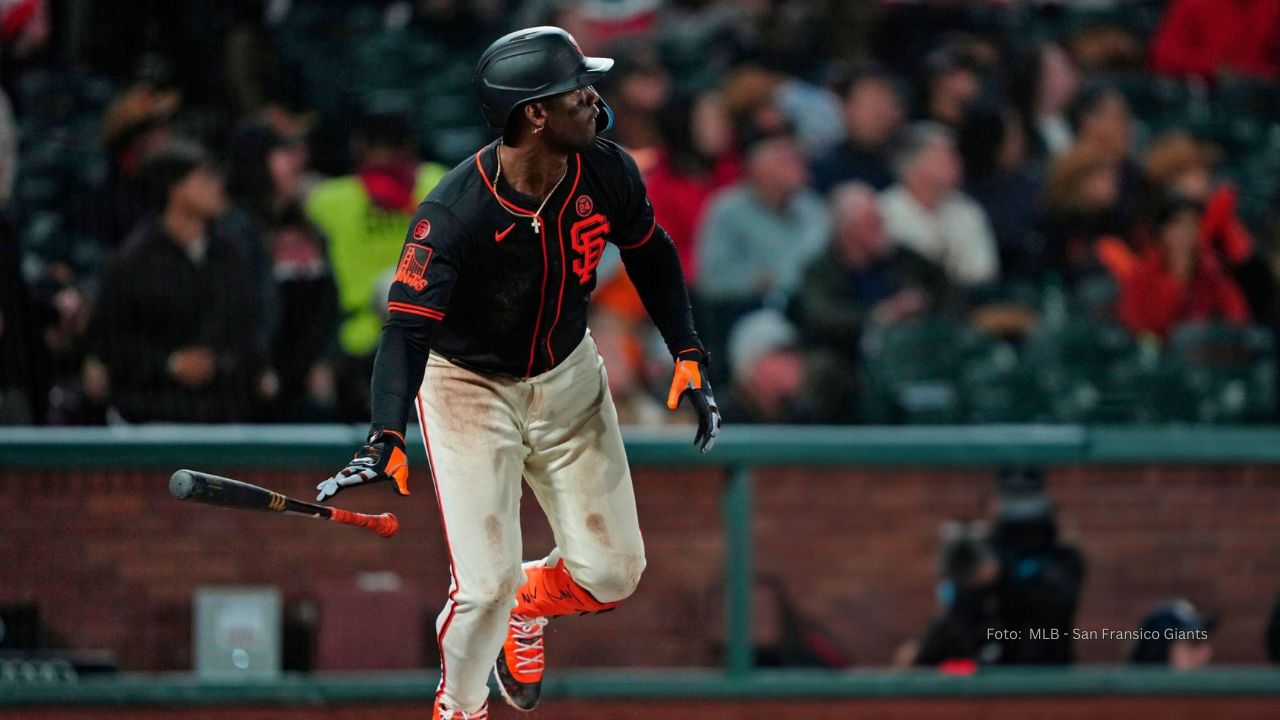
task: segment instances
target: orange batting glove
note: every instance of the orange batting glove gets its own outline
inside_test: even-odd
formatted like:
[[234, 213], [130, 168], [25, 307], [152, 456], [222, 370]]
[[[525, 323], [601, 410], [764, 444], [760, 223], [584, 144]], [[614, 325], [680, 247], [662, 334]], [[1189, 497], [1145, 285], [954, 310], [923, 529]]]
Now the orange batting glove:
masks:
[[317, 485], [318, 494], [317, 501], [322, 501], [335, 495], [345, 488], [393, 480], [395, 491], [401, 495], [409, 495], [408, 485], [409, 469], [403, 436], [392, 430], [382, 430], [373, 432], [351, 461], [341, 471]]
[[667, 407], [672, 410], [676, 409], [683, 398], [687, 396], [698, 415], [699, 427], [693, 443], [704, 453], [712, 448], [722, 425], [720, 414], [707, 375], [705, 352], [697, 348], [692, 348], [680, 352], [676, 357], [674, 374], [667, 401]]

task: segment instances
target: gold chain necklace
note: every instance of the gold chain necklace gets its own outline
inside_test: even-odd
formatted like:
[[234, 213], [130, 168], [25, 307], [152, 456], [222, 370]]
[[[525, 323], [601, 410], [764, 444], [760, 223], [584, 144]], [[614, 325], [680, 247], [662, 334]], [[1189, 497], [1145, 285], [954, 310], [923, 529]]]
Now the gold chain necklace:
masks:
[[539, 233], [541, 226], [539, 216], [546, 204], [567, 175], [567, 162], [560, 178], [543, 200], [537, 210], [531, 215], [515, 211], [506, 206], [498, 194], [497, 185], [500, 178], [502, 168], [500, 150], [502, 144], [500, 140], [495, 150], [497, 165], [494, 181], [491, 187], [494, 196], [500, 206], [509, 213], [518, 217], [531, 217], [531, 224], [535, 233]]

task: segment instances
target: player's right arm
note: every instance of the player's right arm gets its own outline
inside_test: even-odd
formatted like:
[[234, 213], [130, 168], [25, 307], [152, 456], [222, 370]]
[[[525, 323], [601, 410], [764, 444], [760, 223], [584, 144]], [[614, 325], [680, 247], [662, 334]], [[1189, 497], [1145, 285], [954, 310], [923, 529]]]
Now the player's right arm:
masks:
[[408, 495], [408, 464], [405, 449], [405, 430], [411, 406], [422, 382], [435, 328], [444, 319], [461, 260], [465, 231], [461, 222], [443, 205], [428, 200], [421, 205], [411, 222], [389, 295], [389, 318], [383, 327], [375, 360], [371, 384], [371, 427], [366, 442], [344, 469], [317, 486], [320, 501], [348, 487], [391, 480], [398, 494]]

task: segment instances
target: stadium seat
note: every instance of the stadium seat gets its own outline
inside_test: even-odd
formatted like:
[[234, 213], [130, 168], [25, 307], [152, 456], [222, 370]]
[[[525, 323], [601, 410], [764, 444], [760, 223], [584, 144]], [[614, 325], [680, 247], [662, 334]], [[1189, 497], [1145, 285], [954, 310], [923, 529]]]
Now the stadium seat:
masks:
[[935, 318], [868, 330], [864, 338], [864, 416], [873, 423], [916, 423], [927, 424], [960, 422], [964, 417], [963, 399], [959, 382], [963, 366], [979, 354], [983, 346], [977, 334], [967, 326], [957, 321]]
[[1067, 319], [1060, 327], [1055, 323], [1045, 323], [1028, 339], [1025, 356], [1036, 377], [1038, 388], [1049, 400], [1054, 418], [1067, 423], [1103, 419], [1110, 415], [1115, 404], [1109, 396], [1113, 386], [1110, 377], [1117, 364], [1132, 357], [1135, 348], [1130, 334], [1119, 325], [1083, 316]]
[[1028, 365], [1020, 361], [1016, 349], [1008, 342], [994, 342], [962, 369], [961, 382], [965, 421], [974, 423], [1042, 422], [1050, 419], [1049, 407], [1036, 380], [1035, 374]]
[[1234, 423], [1263, 421], [1273, 416], [1275, 405], [1275, 360], [1274, 339], [1269, 331], [1260, 327], [1241, 327], [1218, 323], [1187, 324], [1176, 329], [1169, 342], [1166, 360], [1171, 372], [1176, 373], [1199, 400], [1195, 420], [1208, 423]]
[[1095, 422], [1150, 424], [1170, 424], [1195, 423], [1197, 418], [1199, 399], [1193, 389], [1187, 384], [1185, 376], [1172, 367], [1157, 354], [1143, 353], [1116, 364], [1110, 371], [1103, 400], [1091, 413], [1089, 419]]

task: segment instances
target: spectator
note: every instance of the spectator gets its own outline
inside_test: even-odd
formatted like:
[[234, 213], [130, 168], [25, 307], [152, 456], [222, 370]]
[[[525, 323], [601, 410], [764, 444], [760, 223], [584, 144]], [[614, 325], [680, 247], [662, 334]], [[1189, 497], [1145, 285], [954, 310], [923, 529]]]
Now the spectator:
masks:
[[1128, 231], [1120, 212], [1121, 172], [1120, 162], [1111, 154], [1091, 145], [1081, 144], [1054, 161], [1045, 185], [1043, 228], [1049, 269], [1055, 270], [1070, 286], [1082, 278], [1098, 271], [1095, 249], [1100, 238], [1126, 235]]
[[1156, 213], [1156, 242], [1135, 255], [1128, 252], [1122, 244], [1112, 241], [1101, 247], [1102, 256], [1120, 284], [1119, 314], [1121, 320], [1135, 335], [1150, 334], [1163, 339], [1179, 324], [1186, 321], [1218, 318], [1234, 323], [1247, 323], [1251, 316], [1243, 294], [1215, 257], [1198, 240], [1204, 210], [1202, 204], [1190, 199], [1176, 196], [1167, 200]]
[[684, 91], [703, 90], [721, 83], [757, 38], [757, 31], [748, 12], [740, 3], [664, 3], [659, 32], [664, 62], [671, 68], [673, 77]]
[[859, 353], [857, 338], [863, 323], [892, 324], [936, 310], [946, 301], [947, 283], [943, 270], [909, 249], [889, 244], [874, 190], [866, 185], [851, 183], [837, 187], [830, 200], [834, 242], [807, 266], [794, 302], [806, 338], [854, 357]]
[[72, 198], [71, 207], [71, 228], [74, 233], [91, 238], [105, 250], [115, 249], [145, 216], [145, 208], [135, 189], [135, 176], [144, 159], [169, 145], [172, 140], [172, 121], [181, 101], [181, 92], [177, 89], [160, 86], [149, 80], [140, 80], [114, 97], [102, 120], [101, 139], [110, 159], [110, 173], [101, 186]]
[[1214, 150], [1197, 142], [1188, 133], [1174, 132], [1158, 138], [1147, 152], [1144, 163], [1146, 180], [1159, 198], [1174, 195], [1190, 198], [1205, 205], [1199, 235], [1201, 246], [1215, 256], [1231, 274], [1245, 295], [1252, 315], [1259, 322], [1274, 324], [1278, 318], [1276, 283], [1266, 260], [1256, 252], [1253, 237], [1237, 213], [1237, 194], [1234, 187], [1220, 182], [1212, 170], [1219, 156]]
[[904, 116], [904, 104], [894, 77], [887, 70], [874, 66], [864, 66], [849, 71], [836, 81], [834, 88], [841, 98], [846, 139], [817, 160], [813, 166], [814, 188], [824, 194], [840, 183], [848, 181], [863, 182], [880, 191], [894, 182], [889, 151], [892, 142], [900, 130]]
[[678, 103], [666, 109], [661, 118], [665, 147], [644, 177], [657, 222], [667, 231], [676, 247], [687, 279], [692, 285], [698, 276], [696, 234], [713, 193], [737, 181], [742, 173], [742, 161], [735, 149], [733, 132], [719, 93], [709, 92], [698, 96], [691, 104]]
[[1028, 146], [1028, 155], [1038, 161], [1062, 155], [1070, 149], [1075, 140], [1066, 114], [1079, 88], [1079, 75], [1070, 55], [1057, 43], [1046, 42], [1039, 44], [1024, 62], [1012, 69], [1013, 77], [1009, 91], [1009, 98], [1018, 111]]
[[[1068, 664], [1074, 661], [1072, 633], [1084, 578], [1084, 560], [1077, 548], [1060, 542], [1055, 505], [1045, 492], [1042, 470], [1034, 467], [1015, 467], [1002, 469], [997, 479], [997, 498], [991, 544], [1000, 566], [998, 586], [1001, 626], [1015, 631], [1016, 635], [1002, 644], [999, 662], [1003, 664]], [[1031, 635], [1031, 629], [1057, 629], [1057, 638], [1036, 638]]]
[[1132, 118], [1128, 102], [1119, 90], [1111, 86], [1094, 84], [1085, 88], [1078, 94], [1068, 114], [1078, 145], [1094, 148], [1119, 165], [1119, 194], [1116, 209], [1118, 222], [1128, 231], [1136, 219], [1141, 193], [1141, 169], [1130, 157], [1133, 137]]
[[336, 345], [337, 293], [327, 255], [325, 237], [306, 217], [301, 206], [301, 179], [309, 158], [301, 138], [282, 137], [264, 123], [250, 123], [240, 128], [232, 138], [229, 188], [238, 220], [251, 228], [244, 236], [256, 241], [245, 250], [259, 273], [264, 296], [271, 297], [277, 313], [270, 319], [270, 364], [279, 380], [279, 391], [271, 417], [292, 421], [327, 418], [334, 402], [334, 380], [331, 359]]
[[698, 291], [708, 301], [760, 302], [772, 296], [784, 297], [794, 290], [805, 262], [825, 246], [829, 232], [828, 217], [820, 197], [806, 186], [807, 169], [795, 141], [787, 135], [772, 135], [757, 140], [747, 149], [745, 181], [723, 191], [712, 199], [699, 233], [698, 262]]
[[972, 288], [996, 281], [999, 268], [994, 236], [982, 208], [960, 190], [963, 177], [963, 169], [951, 131], [937, 123], [919, 122], [908, 128], [894, 160], [899, 182], [881, 194], [880, 205], [889, 237], [895, 242], [942, 266], [952, 282], [959, 286]]
[[1132, 119], [1128, 101], [1118, 89], [1107, 85], [1093, 84], [1083, 89], [1076, 97], [1069, 110], [1068, 117], [1078, 143], [1095, 147], [1119, 161], [1127, 160], [1131, 149], [1132, 135]]
[[[608, 388], [615, 405], [620, 423], [627, 426], [659, 426], [682, 421], [682, 416], [667, 412], [665, 407], [649, 390], [647, 383], [648, 358], [644, 341], [649, 328], [641, 324], [648, 319], [641, 306], [637, 314], [628, 312], [632, 301], [628, 296], [626, 308], [618, 308], [617, 297], [596, 297], [602, 290], [608, 295], [617, 295], [617, 288], [606, 286], [593, 295], [593, 307], [589, 319], [589, 326], [600, 355], [605, 361], [608, 368]], [[628, 293], [634, 297], [634, 288], [627, 282]], [[640, 305], [637, 298], [634, 305]]]
[[740, 7], [750, 18], [755, 33], [750, 53], [763, 64], [794, 77], [808, 77], [819, 73], [826, 54], [815, 51], [822, 41], [823, 30], [832, 20], [832, 11], [827, 3], [805, 0], [801, 2], [765, 3], [724, 3]]
[[265, 120], [279, 132], [285, 133], [286, 129], [296, 130], [298, 123], [310, 123], [306, 93], [306, 79], [296, 65], [285, 61], [280, 47], [272, 42], [272, 32], [262, 8], [253, 4], [235, 4], [231, 11], [235, 16], [227, 33], [222, 61], [226, 71], [227, 98], [240, 118], [257, 117]]
[[215, 221], [227, 208], [222, 181], [203, 154], [193, 148], [174, 146], [149, 159], [138, 173], [146, 188], [148, 204], [157, 214], [141, 223], [105, 270], [91, 332], [93, 350], [107, 370], [113, 406], [126, 421], [228, 422], [249, 420], [262, 366], [261, 325], [264, 310], [252, 267], [242, 253], [243, 241], [230, 235]]
[[340, 416], [351, 421], [368, 415], [368, 377], [381, 328], [390, 269], [394, 269], [403, 248], [406, 231], [415, 208], [445, 173], [445, 168], [434, 163], [418, 164], [415, 143], [406, 118], [393, 114], [377, 114], [365, 118], [351, 141], [358, 165], [356, 174], [327, 180], [318, 185], [305, 202], [306, 215], [329, 240], [329, 256], [339, 295], [340, 310], [344, 319], [339, 330], [338, 384]]
[[1145, 38], [1138, 35], [1135, 28], [1121, 15], [1110, 13], [1088, 21], [1071, 33], [1068, 44], [1069, 52], [1082, 74], [1091, 75], [1129, 73], [1141, 73], [1145, 65], [1146, 47]]
[[947, 282], [944, 271], [909, 249], [889, 244], [872, 187], [851, 183], [836, 187], [830, 201], [834, 231], [831, 246], [807, 266], [791, 307], [807, 343], [814, 385], [825, 390], [815, 400], [815, 411], [822, 422], [856, 422], [860, 336], [868, 323], [890, 324], [935, 311], [948, 300]]
[[9, 93], [16, 94], [15, 79], [19, 76], [24, 60], [34, 55], [48, 40], [51, 28], [49, 8], [46, 0], [0, 0], [0, 94]]
[[728, 346], [730, 381], [726, 393], [718, 400], [725, 423], [763, 423], [768, 424], [813, 422], [814, 418], [804, 397], [804, 362], [800, 351], [798, 333], [779, 311], [769, 308], [750, 313], [740, 319], [731, 330]]
[[842, 110], [840, 101], [831, 91], [795, 77], [787, 77], [780, 84], [772, 98], [773, 103], [785, 119], [806, 158], [811, 159], [824, 155], [840, 142], [844, 135], [841, 125]]
[[930, 53], [924, 60], [924, 74], [921, 98], [921, 108], [924, 118], [957, 130], [962, 125], [969, 111], [981, 94], [982, 86], [978, 68], [971, 58], [957, 47], [946, 45]]
[[[777, 134], [793, 134], [787, 116], [777, 101], [779, 95], [787, 79], [779, 74], [754, 65], [747, 65], [732, 71], [722, 79], [719, 86], [725, 109], [744, 148], [753, 140]], [[797, 142], [797, 147], [804, 149]]]
[[1280, 76], [1280, 5], [1272, 0], [1172, 0], [1151, 42], [1151, 64], [1156, 71], [1165, 75], [1210, 77], [1221, 71], [1229, 71], [1273, 80]]
[[1190, 134], [1183, 131], [1175, 131], [1164, 134], [1152, 141], [1143, 159], [1143, 171], [1146, 180], [1160, 197], [1175, 194], [1206, 203], [1217, 188], [1217, 183], [1213, 173], [1213, 165], [1218, 161], [1218, 154], [1213, 147], [1197, 142]]
[[1002, 656], [1002, 641], [994, 637], [992, 631], [1004, 629], [1000, 611], [998, 588], [1000, 566], [989, 541], [989, 529], [981, 523], [949, 522], [942, 527], [942, 540], [938, 561], [938, 595], [941, 611], [930, 623], [914, 652], [913, 665], [934, 666], [959, 662], [974, 663], [994, 663]]
[[1213, 650], [1210, 640], [1210, 635], [1216, 625], [1216, 618], [1208, 617], [1186, 599], [1176, 599], [1160, 604], [1143, 619], [1139, 629], [1141, 636], [1134, 644], [1130, 653], [1130, 663], [1137, 665], [1164, 665], [1177, 670], [1190, 670], [1207, 666], [1212, 658]]
[[652, 47], [644, 43], [632, 42], [615, 49], [616, 64], [606, 81], [610, 84], [605, 90], [615, 114], [614, 140], [628, 149], [643, 172], [654, 165], [656, 152], [663, 146], [661, 130], [662, 113], [671, 96], [671, 80]]
[[1041, 188], [1041, 177], [1027, 155], [1026, 131], [1015, 110], [1007, 109], [999, 112], [973, 112], [960, 132], [960, 149], [963, 160], [966, 190], [981, 206], [991, 225], [998, 249], [1002, 279], [1036, 283], [1041, 277], [1047, 260], [1043, 239], [1037, 228], [1037, 203]]

